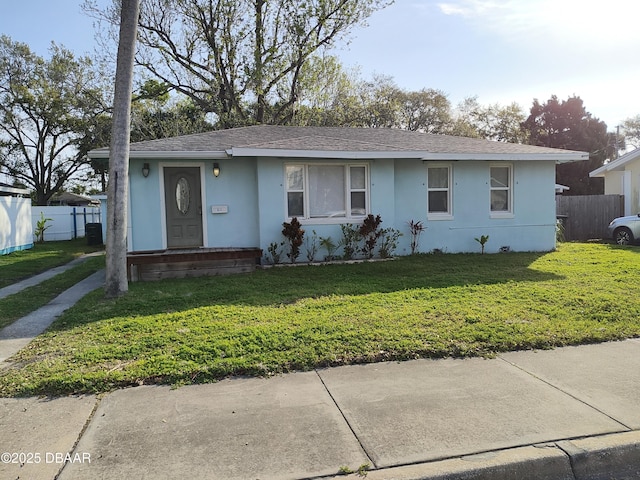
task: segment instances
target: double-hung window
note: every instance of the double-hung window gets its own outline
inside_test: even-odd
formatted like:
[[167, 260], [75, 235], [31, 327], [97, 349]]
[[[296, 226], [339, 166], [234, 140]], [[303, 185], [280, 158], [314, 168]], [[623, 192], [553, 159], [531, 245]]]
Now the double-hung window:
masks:
[[297, 217], [301, 219], [342, 219], [363, 218], [368, 212], [368, 170], [366, 165], [356, 164], [290, 164], [285, 166], [287, 218]]
[[513, 212], [513, 174], [511, 165], [490, 166], [490, 205], [491, 215], [496, 217], [505, 216], [511, 216]]
[[452, 178], [451, 165], [434, 164], [427, 167], [428, 218], [434, 220], [451, 218], [452, 214], [452, 195], [451, 190]]

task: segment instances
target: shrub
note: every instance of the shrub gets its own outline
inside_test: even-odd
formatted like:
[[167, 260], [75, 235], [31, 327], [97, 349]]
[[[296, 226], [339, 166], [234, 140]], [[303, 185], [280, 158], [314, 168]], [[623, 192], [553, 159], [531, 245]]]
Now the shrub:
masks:
[[359, 232], [359, 228], [356, 227], [352, 224], [342, 224], [340, 225], [343, 237], [341, 244], [343, 248], [343, 259], [348, 260], [352, 259], [357, 251], [359, 251], [359, 243], [362, 237]]
[[484, 254], [485, 250], [485, 245], [488, 241], [489, 237], [488, 235], [481, 235], [481, 237], [474, 239], [480, 244], [481, 248], [481, 254]]
[[383, 231], [379, 228], [382, 221], [380, 215], [374, 216], [370, 213], [364, 220], [359, 230], [359, 234], [364, 240], [364, 244], [362, 251], [367, 258], [373, 258], [375, 248], [378, 240], [381, 236]]
[[556, 240], [558, 243], [565, 242], [565, 227], [563, 222], [561, 219], [557, 219], [556, 222]]
[[335, 254], [336, 249], [340, 246], [334, 243], [332, 238], [329, 236], [327, 237], [320, 237], [319, 243], [321, 247], [326, 248], [327, 254], [324, 258], [325, 261], [333, 261], [335, 258]]
[[284, 241], [279, 244], [276, 242], [271, 242], [267, 249], [268, 253], [267, 260], [269, 263], [276, 264], [280, 263], [281, 259], [281, 254], [280, 247], [284, 245]]
[[379, 251], [381, 258], [388, 258], [392, 257], [397, 247], [397, 243], [399, 238], [403, 234], [394, 228], [382, 229], [381, 238], [382, 238]]
[[289, 245], [289, 251], [287, 255], [292, 263], [294, 263], [300, 254], [300, 248], [303, 244], [304, 232], [297, 218], [293, 217], [290, 223], [284, 222], [282, 233]]
[[309, 238], [308, 236], [305, 240], [306, 256], [308, 262], [314, 262], [318, 249], [318, 238], [315, 230], [312, 230], [313, 236]]
[[40, 219], [36, 223], [36, 229], [34, 230], [34, 234], [36, 237], [36, 243], [44, 243], [44, 232], [52, 225], [47, 225], [47, 221], [48, 222], [53, 220], [50, 218], [45, 218], [43, 212], [40, 213]]
[[418, 250], [419, 240], [421, 233], [426, 229], [422, 221], [416, 221], [412, 220], [408, 222], [411, 238], [411, 245], [410, 243], [411, 251], [411, 255], [415, 254]]

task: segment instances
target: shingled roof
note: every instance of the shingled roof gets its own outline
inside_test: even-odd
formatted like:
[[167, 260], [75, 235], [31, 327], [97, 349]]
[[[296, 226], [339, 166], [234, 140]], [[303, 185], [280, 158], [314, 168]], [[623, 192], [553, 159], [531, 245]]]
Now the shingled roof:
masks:
[[[183, 136], [132, 143], [130, 147], [130, 157], [135, 158], [213, 158], [259, 156], [333, 158], [405, 158], [455, 160], [473, 159], [552, 160], [563, 162], [587, 159], [589, 153], [444, 135], [427, 134], [396, 129], [377, 128], [316, 127], [268, 126], [263, 125], [213, 131]], [[107, 148], [89, 151], [90, 158], [107, 158], [109, 153]]]

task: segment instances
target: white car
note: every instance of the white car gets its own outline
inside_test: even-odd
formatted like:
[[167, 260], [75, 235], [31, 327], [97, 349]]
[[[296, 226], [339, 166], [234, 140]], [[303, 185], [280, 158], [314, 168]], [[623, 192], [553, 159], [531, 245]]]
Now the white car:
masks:
[[608, 226], [608, 231], [609, 235], [617, 244], [622, 245], [632, 244], [639, 240], [640, 240], [640, 214], [636, 215], [615, 218]]

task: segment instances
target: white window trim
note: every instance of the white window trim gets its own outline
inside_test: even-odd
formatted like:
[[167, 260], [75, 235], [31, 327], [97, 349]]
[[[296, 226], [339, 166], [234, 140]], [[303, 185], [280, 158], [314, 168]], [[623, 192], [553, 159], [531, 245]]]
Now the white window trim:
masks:
[[[427, 181], [426, 185], [427, 189], [427, 220], [437, 221], [442, 220], [454, 220], [453, 211], [453, 167], [451, 163], [433, 163], [429, 162], [427, 165]], [[447, 200], [448, 212], [429, 212], [429, 191], [445, 191], [445, 189], [430, 189], [428, 182], [429, 168], [447, 168], [448, 172], [448, 177]]]
[[[293, 217], [288, 216], [288, 195], [289, 191], [287, 181], [286, 168], [292, 166], [301, 166], [304, 168], [303, 179], [303, 216], [297, 217], [301, 225], [323, 225], [342, 224], [358, 222], [364, 219], [370, 212], [370, 193], [371, 189], [369, 164], [365, 163], [337, 162], [338, 163], [325, 162], [321, 163], [311, 162], [288, 162], [284, 164], [283, 172], [284, 178], [284, 216], [286, 221], [290, 221]], [[346, 216], [342, 217], [309, 217], [309, 181], [308, 166], [342, 166], [345, 171], [345, 198]], [[351, 192], [363, 191], [360, 189], [351, 189], [350, 183], [351, 167], [365, 167], [365, 214], [354, 216], [350, 215], [351, 209]], [[300, 190], [290, 190], [296, 192]]]
[[[489, 202], [490, 218], [497, 219], [514, 218], [514, 167], [512, 163], [491, 163], [489, 166]], [[509, 178], [508, 199], [508, 209], [505, 211], [491, 211], [491, 192], [494, 190], [506, 190], [504, 189], [496, 188], [491, 186], [491, 168], [497, 168], [495, 167], [508, 168], [509, 170]]]

